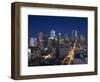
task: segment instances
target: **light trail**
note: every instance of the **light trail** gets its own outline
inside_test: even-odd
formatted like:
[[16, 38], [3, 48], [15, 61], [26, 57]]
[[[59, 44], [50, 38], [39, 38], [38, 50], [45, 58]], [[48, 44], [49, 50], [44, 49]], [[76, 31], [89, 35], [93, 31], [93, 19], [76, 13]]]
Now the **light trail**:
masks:
[[74, 50], [75, 52], [76, 43], [74, 43], [73, 47], [70, 47], [70, 49], [66, 55], [66, 56], [63, 60], [61, 64], [63, 65], [67, 65], [71, 64], [74, 59], [75, 54]]

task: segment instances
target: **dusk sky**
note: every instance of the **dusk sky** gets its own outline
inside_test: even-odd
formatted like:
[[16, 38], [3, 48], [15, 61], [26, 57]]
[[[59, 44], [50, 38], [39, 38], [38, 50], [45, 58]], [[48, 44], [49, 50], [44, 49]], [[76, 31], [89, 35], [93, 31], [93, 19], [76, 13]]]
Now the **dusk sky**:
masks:
[[88, 29], [87, 25], [88, 27], [88, 19], [84, 17], [85, 18], [81, 17], [66, 17], [62, 16], [64, 17], [60, 16], [61, 17], [57, 16], [44, 16], [32, 15], [28, 15], [28, 35], [29, 39], [31, 37], [37, 37], [38, 33], [41, 32], [42, 32], [49, 36], [50, 34], [50, 30], [55, 30], [57, 34], [58, 33], [62, 33], [62, 35], [65, 34], [71, 35], [72, 31], [72, 29], [75, 30], [77, 30], [79, 35], [81, 34], [85, 36], [87, 36], [87, 31], [88, 33], [87, 27]]

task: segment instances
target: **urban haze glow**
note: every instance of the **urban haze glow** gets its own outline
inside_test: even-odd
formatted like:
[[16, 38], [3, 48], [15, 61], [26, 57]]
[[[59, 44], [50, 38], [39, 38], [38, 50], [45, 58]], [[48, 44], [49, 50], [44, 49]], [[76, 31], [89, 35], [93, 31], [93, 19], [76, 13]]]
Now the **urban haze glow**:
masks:
[[88, 57], [87, 50], [87, 35], [88, 33], [87, 28], [87, 18], [77, 17], [66, 17], [48, 16], [43, 16], [29, 15], [28, 18], [28, 66], [39, 66], [56, 65], [62, 65], [79, 64], [87, 64]]

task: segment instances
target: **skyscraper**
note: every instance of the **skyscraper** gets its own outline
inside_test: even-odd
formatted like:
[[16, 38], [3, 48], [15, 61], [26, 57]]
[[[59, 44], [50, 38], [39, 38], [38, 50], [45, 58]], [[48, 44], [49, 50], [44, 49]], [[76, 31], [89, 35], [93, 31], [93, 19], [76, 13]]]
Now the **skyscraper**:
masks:
[[82, 35], [80, 35], [80, 39], [81, 41], [85, 41], [85, 37]]
[[68, 34], [65, 34], [64, 37], [65, 42], [68, 41]]
[[31, 47], [37, 47], [37, 38], [30, 38], [30, 44], [29, 42], [30, 46]]
[[75, 31], [75, 37], [77, 37], [78, 36], [77, 31], [76, 29]]
[[54, 39], [56, 35], [56, 34], [55, 30], [51, 30], [50, 33], [51, 40], [52, 39]]
[[74, 30], [72, 30], [72, 36], [74, 36]]
[[38, 44], [39, 42], [38, 47], [42, 49], [43, 49], [43, 41], [44, 33], [43, 32], [39, 32], [38, 37]]
[[61, 45], [61, 33], [58, 33], [59, 42]]
[[78, 34], [76, 29], [75, 31], [75, 42], [79, 41], [78, 40]]

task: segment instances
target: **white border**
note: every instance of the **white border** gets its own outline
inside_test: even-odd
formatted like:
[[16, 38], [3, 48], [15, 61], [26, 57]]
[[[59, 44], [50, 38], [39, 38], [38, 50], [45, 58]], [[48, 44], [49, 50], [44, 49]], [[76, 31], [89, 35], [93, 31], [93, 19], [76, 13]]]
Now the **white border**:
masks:
[[[90, 10], [92, 11], [85, 10], [81, 10], [65, 9], [47, 8], [43, 8], [33, 7], [35, 8], [29, 7], [21, 7], [20, 12], [21, 12], [20, 15], [21, 18], [19, 19], [21, 20], [20, 23], [21, 24], [20, 27], [21, 27], [20, 30], [21, 37], [20, 38], [20, 50], [21, 48], [20, 57], [20, 75], [33, 75], [48, 74], [66, 73], [82, 72], [85, 72], [94, 71], [94, 11]], [[35, 67], [28, 67], [28, 57], [27, 59], [28, 55], [27, 53], [28, 49], [28, 35], [27, 37], [28, 33], [28, 16], [29, 14], [36, 15], [42, 15], [57, 16], [66, 16], [81, 17], [88, 17], [88, 64], [82, 65], [72, 65], [62, 66], [64, 65], [58, 66], [47, 66], [39, 67], [41, 66]]]

